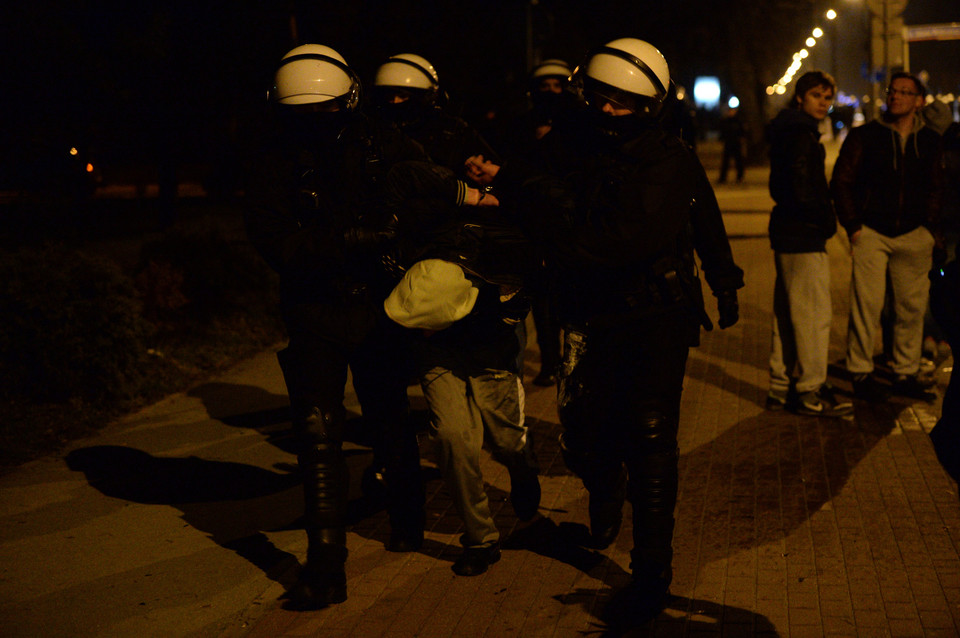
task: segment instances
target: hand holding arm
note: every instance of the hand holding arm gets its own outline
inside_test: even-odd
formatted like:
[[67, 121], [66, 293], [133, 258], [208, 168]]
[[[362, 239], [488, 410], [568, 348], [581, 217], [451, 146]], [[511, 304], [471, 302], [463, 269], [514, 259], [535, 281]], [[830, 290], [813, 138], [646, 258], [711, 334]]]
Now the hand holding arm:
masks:
[[468, 176], [476, 183], [485, 186], [493, 182], [494, 179], [499, 171], [500, 166], [490, 161], [485, 159], [483, 155], [476, 155], [468, 158], [465, 162], [465, 169]]
[[467, 188], [463, 204], [471, 206], [492, 207], [499, 206], [499, 201], [497, 197], [484, 189]]

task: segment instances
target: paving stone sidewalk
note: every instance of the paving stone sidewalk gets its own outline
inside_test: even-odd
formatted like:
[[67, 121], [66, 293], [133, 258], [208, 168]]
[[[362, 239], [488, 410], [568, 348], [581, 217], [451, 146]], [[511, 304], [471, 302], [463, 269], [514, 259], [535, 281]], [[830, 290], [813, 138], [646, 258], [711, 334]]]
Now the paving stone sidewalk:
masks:
[[[349, 600], [315, 613], [283, 610], [281, 600], [306, 552], [306, 538], [298, 522], [301, 506], [283, 382], [273, 354], [265, 352], [217, 378], [109, 426], [95, 437], [0, 478], [0, 635], [7, 637], [161, 636], [292, 637], [468, 637], [605, 635], [601, 612], [611, 593], [629, 580], [630, 518], [613, 546], [599, 553], [572, 542], [588, 521], [586, 492], [559, 457], [555, 391], [527, 384], [526, 411], [542, 470], [542, 519], [521, 527], [506, 500], [510, 485], [506, 470], [485, 454], [483, 472], [505, 542], [502, 560], [481, 576], [466, 579], [452, 574], [461, 527], [437, 472], [428, 440], [421, 441], [428, 492], [429, 529], [424, 550], [406, 555], [385, 552], [388, 528], [385, 512], [365, 510], [358, 479], [372, 455], [359, 441], [349, 445], [353, 524], [348, 535]], [[927, 434], [939, 416], [940, 405], [895, 400], [877, 407], [859, 403], [850, 419], [821, 419], [765, 410], [773, 280], [772, 255], [765, 235], [768, 206], [763, 168], [750, 168], [745, 185], [717, 188], [737, 262], [746, 270], [746, 288], [741, 291], [741, 321], [729, 330], [706, 333], [688, 363], [680, 427], [681, 476], [671, 606], [637, 636], [960, 636], [960, 503], [957, 486], [939, 467]], [[850, 261], [842, 235], [829, 241], [834, 308], [830, 361], [843, 361]], [[936, 369], [937, 391], [941, 397], [953, 362], [949, 358]], [[837, 364], [830, 379], [843, 392], [851, 387]], [[537, 370], [538, 353], [528, 350], [527, 382]], [[358, 411], [352, 393], [347, 408]]]
[[[746, 270], [747, 287], [740, 292], [742, 320], [730, 330], [707, 332], [688, 362], [680, 428], [681, 480], [675, 540], [673, 603], [652, 625], [635, 631], [636, 636], [960, 636], [960, 502], [956, 486], [939, 466], [927, 435], [939, 416], [939, 405], [895, 400], [879, 407], [858, 403], [853, 418], [828, 419], [765, 411], [773, 281], [772, 255], [766, 235], [766, 174], [762, 168], [748, 171], [746, 184], [718, 190], [737, 262]], [[630, 527], [626, 524], [614, 546], [602, 552], [583, 549], [570, 541], [588, 520], [586, 492], [564, 466], [557, 447], [558, 424], [554, 392], [527, 384], [527, 413], [543, 472], [543, 520], [525, 529], [518, 525], [506, 500], [510, 484], [504, 469], [486, 456], [482, 467], [507, 544], [501, 561], [479, 578], [456, 577], [449, 568], [457, 553], [458, 522], [439, 479], [430, 482], [428, 542], [420, 554], [400, 555], [385, 553], [386, 521], [382, 515], [365, 520], [350, 534], [350, 599], [344, 604], [320, 612], [296, 613], [273, 607], [257, 619], [247, 636], [575, 636], [604, 634], [601, 612], [612, 592], [629, 580]], [[842, 234], [830, 241], [834, 311], [830, 361], [843, 362], [850, 263]], [[851, 390], [839, 364], [831, 367], [831, 382], [842, 391]], [[941, 396], [953, 361], [947, 359], [936, 372]], [[527, 381], [536, 371], [536, 351], [530, 351]]]

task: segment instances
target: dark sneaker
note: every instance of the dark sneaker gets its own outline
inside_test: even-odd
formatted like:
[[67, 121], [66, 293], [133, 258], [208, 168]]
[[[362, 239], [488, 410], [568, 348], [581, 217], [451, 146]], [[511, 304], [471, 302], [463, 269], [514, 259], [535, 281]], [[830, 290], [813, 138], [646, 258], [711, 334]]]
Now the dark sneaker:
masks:
[[778, 411], [783, 410], [786, 408], [788, 400], [788, 390], [777, 390], [771, 389], [768, 393], [765, 402], [765, 409], [772, 411]]
[[466, 548], [458, 559], [453, 565], [452, 568], [455, 573], [462, 576], [472, 576], [481, 574], [487, 571], [488, 567], [501, 559], [500, 543], [496, 543], [490, 547], [476, 548]]
[[870, 374], [854, 375], [852, 382], [854, 397], [872, 403], [880, 403], [885, 402], [888, 398], [888, 390]]
[[547, 370], [543, 370], [533, 379], [532, 384], [543, 387], [548, 387], [556, 385], [557, 381], [557, 375]]
[[840, 400], [831, 392], [822, 388], [817, 391], [812, 391], [804, 393], [799, 396], [796, 410], [798, 414], [814, 416], [831, 417], [841, 417], [852, 413], [853, 409], [852, 402]]
[[935, 393], [928, 390], [924, 386], [916, 376], [900, 375], [891, 386], [891, 392], [895, 395], [928, 402], [934, 402], [938, 396]]

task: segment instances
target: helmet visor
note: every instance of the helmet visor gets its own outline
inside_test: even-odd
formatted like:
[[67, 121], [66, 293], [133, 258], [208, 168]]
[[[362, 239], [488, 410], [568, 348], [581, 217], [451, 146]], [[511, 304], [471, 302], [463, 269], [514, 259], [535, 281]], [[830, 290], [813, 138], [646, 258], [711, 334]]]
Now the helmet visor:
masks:
[[623, 90], [586, 76], [583, 80], [583, 96], [588, 105], [599, 110], [608, 103], [615, 108], [626, 109], [640, 115], [652, 113], [656, 113], [661, 102], [655, 98], [640, 95]]
[[431, 104], [435, 95], [432, 91], [416, 88], [385, 85], [375, 86], [373, 90], [373, 99], [376, 104], [381, 105], [404, 103], [410, 102], [422, 106]]

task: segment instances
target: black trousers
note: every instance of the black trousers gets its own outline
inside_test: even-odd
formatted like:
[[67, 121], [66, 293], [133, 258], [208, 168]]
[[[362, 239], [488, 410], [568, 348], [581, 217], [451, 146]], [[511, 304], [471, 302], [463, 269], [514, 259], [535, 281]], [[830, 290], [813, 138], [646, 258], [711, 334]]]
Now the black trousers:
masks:
[[564, 458], [570, 470], [577, 474], [590, 494], [591, 502], [622, 500], [622, 473], [628, 473], [626, 495], [633, 505], [633, 533], [632, 570], [635, 578], [660, 576], [670, 571], [675, 508], [678, 488], [678, 460], [677, 433], [683, 377], [691, 338], [691, 318], [686, 311], [678, 310], [598, 329], [588, 327], [566, 327], [563, 358], [560, 370], [558, 406], [563, 435]]
[[556, 302], [548, 291], [539, 291], [532, 299], [532, 314], [536, 331], [537, 344], [541, 357], [541, 372], [555, 374], [560, 361], [561, 340], [560, 342], [561, 327], [556, 315]]
[[393, 529], [422, 527], [423, 489], [420, 476], [419, 451], [408, 408], [405, 332], [387, 318], [380, 307], [358, 301], [354, 303], [301, 305], [286, 308], [285, 317], [290, 339], [287, 348], [278, 354], [290, 395], [293, 423], [298, 442], [298, 458], [304, 481], [305, 517], [309, 536], [312, 531], [325, 542], [340, 538], [345, 525], [349, 475], [341, 445], [347, 437], [344, 400], [348, 369], [361, 407], [363, 428], [372, 444], [375, 464], [386, 469], [389, 513]]

